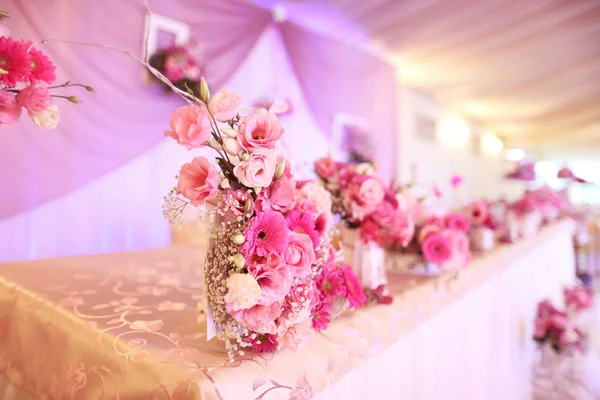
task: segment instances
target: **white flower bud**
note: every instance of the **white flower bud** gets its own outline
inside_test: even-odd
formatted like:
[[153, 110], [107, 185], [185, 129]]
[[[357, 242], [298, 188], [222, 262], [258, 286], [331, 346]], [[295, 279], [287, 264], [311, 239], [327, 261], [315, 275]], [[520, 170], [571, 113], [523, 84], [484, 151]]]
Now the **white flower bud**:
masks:
[[241, 154], [240, 158], [244, 161], [245, 161], [249, 160], [250, 156], [248, 153], [245, 152]]
[[208, 85], [204, 77], [201, 77], [200, 84], [200, 99], [207, 105], [210, 99], [210, 93]]
[[287, 159], [283, 158], [282, 159], [278, 164], [276, 167], [275, 174], [275, 179], [279, 179], [283, 174], [285, 171], [286, 164], [286, 160]]
[[236, 138], [238, 134], [238, 133], [235, 129], [228, 127], [224, 127], [219, 129], [227, 136], [231, 138]]
[[231, 138], [226, 138], [223, 143], [223, 147], [226, 152], [231, 155], [234, 156], [238, 155], [242, 150], [241, 146], [238, 143], [235, 139]]
[[245, 260], [242, 254], [238, 253], [233, 256], [233, 262], [236, 266], [237, 267], [241, 269], [244, 268], [245, 264]]
[[246, 238], [245, 239], [244, 235], [239, 234], [234, 236], [233, 235], [232, 241], [237, 245], [241, 245], [245, 242]]

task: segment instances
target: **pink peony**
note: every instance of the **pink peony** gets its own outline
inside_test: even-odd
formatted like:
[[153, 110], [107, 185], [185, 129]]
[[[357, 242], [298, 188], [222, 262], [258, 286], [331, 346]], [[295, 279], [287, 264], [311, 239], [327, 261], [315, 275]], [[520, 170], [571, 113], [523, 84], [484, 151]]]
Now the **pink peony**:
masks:
[[237, 115], [241, 103], [242, 95], [231, 92], [227, 89], [222, 89], [214, 95], [210, 100], [208, 106], [209, 110], [215, 118], [217, 120], [223, 122], [233, 119]]
[[338, 170], [338, 166], [336, 162], [329, 157], [319, 159], [315, 163], [315, 171], [319, 177], [326, 180], [332, 178], [336, 174]]
[[317, 247], [320, 241], [321, 236], [316, 229], [315, 222], [312, 216], [308, 214], [303, 213], [298, 209], [292, 211], [287, 215], [286, 219], [289, 230], [294, 232], [307, 234], [313, 242], [314, 247]]
[[276, 165], [275, 153], [271, 150], [262, 149], [258, 149], [250, 154], [250, 158], [245, 161], [241, 161], [233, 170], [234, 174], [244, 186], [251, 188], [260, 188], [269, 186], [273, 179], [275, 173]]
[[40, 84], [33, 84], [28, 86], [23, 89], [17, 94], [16, 99], [19, 103], [23, 107], [34, 113], [40, 112], [44, 110], [49, 106], [51, 101], [50, 96], [48, 89], [44, 86]]
[[190, 200], [192, 205], [197, 206], [203, 204], [206, 198], [213, 195], [218, 191], [218, 187], [220, 180], [219, 173], [209, 161], [203, 157], [195, 157], [191, 163], [184, 164], [180, 170], [177, 191]]
[[294, 207], [294, 202], [296, 191], [296, 184], [294, 180], [287, 177], [283, 176], [273, 183], [269, 190], [269, 200], [272, 208], [277, 211], [286, 212], [290, 210]]
[[33, 42], [27, 41], [26, 45], [29, 49], [29, 61], [31, 69], [28, 75], [27, 80], [32, 83], [43, 81], [47, 84], [52, 84], [56, 78], [55, 72], [56, 68], [50, 59], [42, 52], [31, 46]]
[[280, 317], [282, 310], [281, 303], [275, 302], [268, 306], [262, 305], [257, 305], [249, 309], [244, 309], [236, 311], [232, 310], [229, 304], [227, 304], [227, 312], [238, 322], [251, 330], [261, 334], [276, 334], [277, 330], [276, 319]]
[[262, 291], [258, 304], [269, 305], [275, 302], [282, 302], [289, 292], [292, 285], [295, 270], [293, 266], [286, 265], [280, 256], [271, 255], [265, 258], [252, 258], [248, 260], [247, 265], [248, 272], [256, 279]]
[[273, 334], [258, 334], [255, 339], [251, 341], [253, 351], [258, 353], [273, 352], [277, 350], [278, 346], [277, 336]]
[[470, 208], [470, 215], [471, 223], [475, 225], [483, 225], [486, 221], [488, 217], [489, 213], [489, 209], [488, 204], [484, 201], [480, 200], [473, 203]]
[[463, 232], [468, 233], [470, 229], [470, 226], [465, 216], [461, 214], [457, 213], [453, 213], [446, 216], [445, 221], [445, 226], [449, 229]]
[[241, 246], [240, 251], [248, 257], [255, 255], [264, 257], [270, 254], [277, 255], [283, 255], [288, 247], [289, 234], [286, 221], [280, 213], [268, 210], [258, 213], [255, 217], [251, 219], [251, 225], [245, 229], [244, 235], [246, 239], [245, 243]]
[[0, 90], [0, 126], [8, 126], [13, 124], [19, 121], [22, 110], [21, 105], [17, 102], [14, 94], [7, 91]]
[[347, 293], [347, 299], [351, 308], [355, 309], [361, 307], [365, 304], [367, 299], [366, 295], [363, 290], [362, 286], [357, 276], [355, 275], [350, 266], [342, 264], [339, 268], [342, 270]]
[[239, 123], [237, 140], [241, 147], [250, 152], [253, 152], [260, 149], [265, 150], [274, 148], [275, 144], [280, 138], [284, 131], [274, 114], [268, 113], [261, 113], [248, 116], [242, 118]]
[[30, 60], [28, 54], [28, 46], [26, 42], [21, 41], [17, 41], [8, 37], [0, 36], [0, 68], [7, 72], [0, 74], [0, 82], [9, 87], [15, 87], [18, 82], [25, 82], [31, 71]]
[[426, 238], [422, 245], [422, 249], [424, 256], [428, 262], [439, 265], [448, 260], [449, 260], [452, 255], [452, 251], [451, 244], [448, 238], [440, 234], [432, 234]]
[[315, 255], [311, 238], [306, 234], [294, 232], [290, 232], [289, 239], [289, 243], [285, 258], [285, 263], [294, 268], [294, 277], [303, 278], [309, 275], [311, 271], [311, 267], [315, 260]]
[[211, 139], [211, 132], [210, 117], [205, 107], [193, 105], [179, 108], [174, 111], [170, 120], [170, 130], [165, 131], [165, 135], [174, 139], [180, 144], [184, 146], [189, 150], [195, 148], [199, 148], [205, 145], [205, 143]]

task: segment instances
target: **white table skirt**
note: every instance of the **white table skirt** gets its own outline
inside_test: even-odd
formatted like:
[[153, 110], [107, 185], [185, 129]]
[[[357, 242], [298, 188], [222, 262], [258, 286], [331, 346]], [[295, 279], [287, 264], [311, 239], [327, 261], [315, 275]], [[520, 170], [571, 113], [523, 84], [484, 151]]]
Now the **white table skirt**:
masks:
[[[574, 258], [570, 229], [555, 235], [515, 260], [508, 268], [501, 269], [485, 283], [455, 302], [381, 353], [361, 365], [319, 395], [318, 399], [443, 400], [518, 400], [531, 399], [532, 390], [531, 366], [535, 349], [532, 338], [533, 324], [537, 303], [545, 297], [562, 306], [562, 288], [575, 282]], [[478, 262], [494, 262], [486, 258]]]

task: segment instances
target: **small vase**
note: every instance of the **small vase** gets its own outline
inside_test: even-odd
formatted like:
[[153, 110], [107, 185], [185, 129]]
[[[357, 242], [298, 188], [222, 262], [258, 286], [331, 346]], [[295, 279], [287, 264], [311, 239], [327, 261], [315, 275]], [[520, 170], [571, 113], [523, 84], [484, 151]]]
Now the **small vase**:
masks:
[[385, 285], [387, 281], [385, 263], [385, 252], [379, 245], [373, 242], [364, 243], [360, 237], [358, 230], [342, 227], [342, 246], [343, 258], [345, 263], [352, 266], [353, 271], [360, 281], [363, 286], [371, 289], [375, 289], [381, 285]]
[[488, 228], [480, 227], [472, 230], [470, 234], [470, 244], [472, 249], [478, 251], [488, 251], [494, 248], [495, 242], [494, 231]]

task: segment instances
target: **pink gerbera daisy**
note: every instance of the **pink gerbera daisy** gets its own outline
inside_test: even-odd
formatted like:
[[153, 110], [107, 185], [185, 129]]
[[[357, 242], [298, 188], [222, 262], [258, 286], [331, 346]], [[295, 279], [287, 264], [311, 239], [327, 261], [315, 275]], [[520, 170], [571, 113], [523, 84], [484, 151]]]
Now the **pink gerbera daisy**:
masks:
[[287, 216], [287, 223], [289, 230], [299, 233], [303, 233], [308, 235], [311, 239], [315, 247], [317, 247], [319, 243], [321, 236], [315, 226], [315, 222], [311, 215], [303, 213], [303, 212], [297, 209], [290, 212]]
[[448, 238], [438, 233], [435, 233], [428, 236], [424, 241], [422, 245], [422, 250], [426, 260], [430, 262], [438, 265], [450, 259], [452, 250], [450, 242]]
[[[52, 84], [56, 78], [55, 72], [56, 68], [50, 59], [42, 52], [33, 47], [30, 47], [29, 52], [29, 61], [31, 69], [28, 78], [29, 82], [32, 83], [42, 81], [48, 84]], [[28, 42], [28, 48], [32, 43]]]
[[322, 300], [326, 298], [332, 298], [335, 296], [346, 297], [347, 293], [346, 284], [345, 284], [343, 271], [335, 266], [330, 269], [325, 269], [322, 274], [319, 281], [319, 287], [321, 291], [320, 297]]
[[256, 255], [260, 257], [264, 257], [270, 254], [281, 255], [286, 251], [289, 239], [289, 235], [285, 219], [280, 213], [268, 210], [258, 213], [251, 221], [250, 226], [245, 230], [244, 235], [246, 240], [241, 249], [242, 253], [247, 256], [251, 256]]
[[273, 352], [277, 350], [278, 344], [277, 339], [277, 335], [267, 334], [258, 334], [256, 338], [251, 341], [253, 351], [258, 353]]
[[326, 329], [330, 322], [331, 316], [332, 307], [331, 302], [327, 301], [322, 301], [312, 310], [312, 318], [311, 325], [316, 331], [320, 331]]
[[0, 67], [4, 72], [0, 76], [0, 82], [10, 87], [14, 87], [17, 83], [25, 81], [31, 69], [27, 52], [28, 48], [24, 42], [14, 40], [3, 35], [0, 39]]
[[340, 268], [342, 270], [345, 284], [347, 292], [347, 299], [349, 303], [350, 307], [354, 309], [363, 306], [366, 302], [367, 298], [364, 292], [361, 284], [357, 276], [353, 272], [351, 267], [343, 264]]

